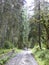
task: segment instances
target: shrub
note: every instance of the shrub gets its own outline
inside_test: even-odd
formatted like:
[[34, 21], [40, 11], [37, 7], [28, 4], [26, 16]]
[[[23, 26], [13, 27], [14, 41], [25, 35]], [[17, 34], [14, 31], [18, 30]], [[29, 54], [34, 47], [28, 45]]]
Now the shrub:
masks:
[[49, 59], [46, 59], [44, 65], [49, 65]]
[[0, 60], [0, 65], [3, 65], [3, 61]]
[[3, 65], [7, 62], [8, 58], [7, 56], [5, 59], [0, 60], [0, 65]]
[[39, 58], [44, 59], [45, 59], [45, 54], [42, 50], [39, 55]]
[[11, 42], [7, 41], [5, 41], [4, 44], [4, 48], [9, 49], [9, 48], [13, 48], [13, 44]]

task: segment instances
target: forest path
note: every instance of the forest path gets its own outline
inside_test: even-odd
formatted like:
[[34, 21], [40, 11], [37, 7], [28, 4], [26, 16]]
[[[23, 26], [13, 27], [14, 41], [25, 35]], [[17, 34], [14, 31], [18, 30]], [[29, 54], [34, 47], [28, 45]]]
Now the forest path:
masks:
[[34, 58], [31, 54], [31, 51], [27, 50], [22, 51], [24, 52], [19, 53], [13, 58], [12, 58], [5, 64], [8, 65], [38, 65], [38, 64]]

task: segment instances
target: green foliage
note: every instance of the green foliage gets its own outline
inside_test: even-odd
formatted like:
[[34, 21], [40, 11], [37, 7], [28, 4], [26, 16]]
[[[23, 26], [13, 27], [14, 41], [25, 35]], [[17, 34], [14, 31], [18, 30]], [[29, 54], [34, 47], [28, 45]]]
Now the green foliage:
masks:
[[40, 51], [38, 57], [42, 59], [42, 60], [45, 59], [45, 54], [42, 50], [41, 53]]
[[49, 59], [47, 58], [44, 64], [47, 65], [49, 65]]
[[4, 44], [4, 48], [9, 49], [9, 48], [13, 48], [14, 46], [11, 42], [7, 41], [5, 41]]
[[[49, 65], [49, 50], [44, 48], [41, 50], [37, 47], [34, 47], [33, 51], [35, 51], [33, 53], [36, 59], [39, 64], [40, 65]], [[38, 50], [37, 51], [37, 49], [38, 49]]]
[[7, 58], [0, 60], [0, 65], [3, 65], [7, 62], [8, 58]]
[[[1, 52], [1, 50], [4, 51], [4, 55], [5, 54], [13, 50], [16, 52], [11, 53], [13, 54], [9, 56], [7, 55], [4, 57], [6, 58], [0, 59], [0, 65], [2, 65], [6, 64], [7, 61], [11, 58], [17, 55], [15, 54], [18, 53], [22, 51], [22, 50], [15, 48], [11, 49], [0, 49]], [[1, 54], [1, 56], [2, 56], [2, 55]]]
[[[48, 11], [48, 7], [46, 8], [44, 7], [46, 4], [40, 8], [40, 11], [39, 8], [41, 5], [37, 6], [35, 5], [40, 4], [40, 3], [36, 1], [34, 2], [35, 6], [34, 4], [35, 8], [33, 8], [34, 12], [33, 18], [32, 16], [29, 20], [28, 18], [30, 17], [30, 13], [28, 16], [29, 11], [27, 10], [29, 10], [33, 7], [30, 8], [29, 6], [30, 9], [26, 9], [29, 7], [23, 5], [23, 1], [21, 4], [19, 1], [15, 0], [14, 1], [12, 0], [7, 0], [5, 1], [2, 3], [2, 1], [0, 1], [1, 5], [0, 3], [0, 47], [9, 48], [13, 48], [14, 45], [14, 47], [23, 48], [25, 46], [30, 47], [34, 47], [35, 44], [39, 41], [39, 37], [40, 36], [42, 37], [40, 37], [41, 41], [39, 42], [43, 43], [44, 42], [45, 43], [46, 42], [48, 43], [44, 45], [48, 46], [45, 48], [49, 48], [49, 12], [46, 11]], [[40, 23], [40, 27], [41, 31], [40, 29], [40, 35], [39, 36], [39, 22]], [[40, 14], [40, 18], [39, 20], [39, 16]], [[41, 2], [43, 3], [46, 1]], [[43, 11], [42, 9], [43, 7]]]
[[0, 65], [3, 65], [3, 61], [0, 61]]

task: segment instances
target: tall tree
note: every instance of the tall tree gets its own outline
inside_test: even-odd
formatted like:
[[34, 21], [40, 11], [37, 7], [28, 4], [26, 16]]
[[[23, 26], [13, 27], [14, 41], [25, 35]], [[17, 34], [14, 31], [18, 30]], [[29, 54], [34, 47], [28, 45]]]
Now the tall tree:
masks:
[[28, 37], [30, 29], [29, 26], [28, 18], [27, 11], [27, 7], [25, 6], [23, 6], [22, 13], [22, 19], [23, 29], [22, 33], [23, 31], [23, 41], [24, 45], [28, 47]]

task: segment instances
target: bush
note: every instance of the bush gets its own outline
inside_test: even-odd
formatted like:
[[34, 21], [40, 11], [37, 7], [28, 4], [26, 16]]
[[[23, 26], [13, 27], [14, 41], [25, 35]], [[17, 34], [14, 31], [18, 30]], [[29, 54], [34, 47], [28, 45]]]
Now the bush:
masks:
[[45, 54], [42, 50], [39, 55], [39, 58], [43, 59], [41, 60], [45, 59]]
[[7, 41], [5, 41], [4, 44], [4, 48], [8, 49], [13, 48], [13, 44], [11, 42]]
[[3, 65], [7, 62], [8, 58], [7, 56], [5, 59], [0, 60], [0, 65]]
[[49, 59], [46, 59], [44, 65], [49, 65]]
[[3, 65], [3, 61], [0, 60], [0, 65]]
[[43, 48], [41, 51], [37, 46], [35, 48], [34, 46], [33, 53], [34, 55], [39, 64], [40, 65], [49, 65], [49, 50], [44, 47]]

